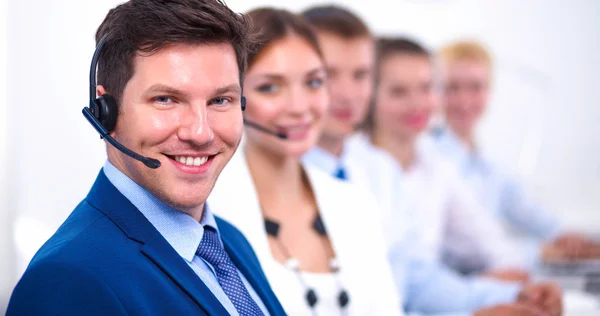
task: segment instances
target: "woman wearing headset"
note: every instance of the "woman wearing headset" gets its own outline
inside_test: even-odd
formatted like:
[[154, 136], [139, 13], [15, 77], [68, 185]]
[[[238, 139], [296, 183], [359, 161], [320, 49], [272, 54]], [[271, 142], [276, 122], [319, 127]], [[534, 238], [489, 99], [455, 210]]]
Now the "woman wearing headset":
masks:
[[320, 171], [302, 165], [300, 158], [317, 143], [329, 99], [326, 84], [327, 76], [320, 50], [313, 30], [302, 17], [283, 10], [264, 8], [248, 12], [262, 45], [249, 57], [249, 68], [244, 84], [247, 107], [244, 114], [246, 129], [243, 144], [221, 175], [209, 201], [210, 206], [241, 230], [251, 243], [276, 294], [289, 315], [392, 315], [401, 314], [401, 305], [387, 260], [376, 202], [367, 194]]

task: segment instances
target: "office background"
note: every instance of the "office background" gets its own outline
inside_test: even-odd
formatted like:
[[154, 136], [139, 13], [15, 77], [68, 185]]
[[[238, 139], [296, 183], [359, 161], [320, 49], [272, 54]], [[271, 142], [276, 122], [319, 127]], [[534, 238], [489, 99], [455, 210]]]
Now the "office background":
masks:
[[[504, 1], [452, 0], [439, 1], [431, 0], [347, 0], [329, 2], [346, 5], [362, 16], [377, 34], [404, 34], [420, 40], [433, 49], [450, 40], [466, 37], [483, 40], [494, 53], [496, 68], [494, 75], [492, 103], [479, 133], [485, 150], [494, 156], [500, 165], [523, 181], [529, 191], [570, 226], [592, 233], [600, 233], [600, 126], [600, 89], [598, 78], [600, 71], [600, 0], [508, 0]], [[109, 9], [122, 1], [114, 0], [83, 1], [79, 0], [1, 0], [0, 6], [0, 170], [0, 311], [4, 310], [10, 291], [31, 257], [85, 195], [106, 158], [103, 143], [81, 115], [81, 109], [87, 105], [89, 63], [94, 47], [94, 32]], [[229, 0], [228, 5], [241, 12], [260, 5], [276, 5], [297, 11], [322, 1], [292, 0], [281, 1]]]

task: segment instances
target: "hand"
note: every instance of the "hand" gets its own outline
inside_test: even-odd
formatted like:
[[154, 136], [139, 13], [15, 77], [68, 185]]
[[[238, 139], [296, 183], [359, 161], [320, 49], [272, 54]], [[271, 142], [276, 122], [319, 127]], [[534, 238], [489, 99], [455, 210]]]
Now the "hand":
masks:
[[502, 269], [492, 270], [485, 273], [482, 276], [496, 279], [506, 281], [510, 281], [523, 283], [527, 283], [529, 280], [529, 275], [526, 271], [515, 268], [508, 268]]
[[584, 235], [576, 233], [564, 233], [551, 243], [560, 250], [564, 255], [568, 259], [586, 259], [596, 257], [598, 257], [599, 253], [600, 246], [596, 242]]
[[544, 261], [551, 261], [562, 260], [567, 259], [567, 256], [563, 249], [557, 246], [556, 244], [552, 243], [548, 243], [543, 246], [542, 251], [542, 257]]
[[562, 305], [562, 291], [553, 283], [544, 282], [542, 283], [525, 286], [519, 294], [517, 301], [522, 304], [542, 310], [548, 315], [553, 316], [558, 316], [562, 315], [563, 306]]
[[537, 308], [526, 305], [520, 304], [503, 304], [478, 310], [474, 314], [474, 316], [546, 316], [547, 314]]
[[543, 259], [548, 261], [557, 260], [566, 260], [600, 258], [600, 244], [581, 234], [573, 233], [567, 233], [560, 236], [550, 243], [543, 246], [542, 253]]

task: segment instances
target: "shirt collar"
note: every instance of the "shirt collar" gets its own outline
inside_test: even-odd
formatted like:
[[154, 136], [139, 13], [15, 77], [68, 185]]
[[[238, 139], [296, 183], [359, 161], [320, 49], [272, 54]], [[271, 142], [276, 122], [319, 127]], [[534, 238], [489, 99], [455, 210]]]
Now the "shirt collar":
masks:
[[315, 147], [311, 150], [302, 157], [302, 161], [308, 165], [312, 165], [318, 168], [331, 175], [335, 174], [340, 167], [342, 159], [319, 147]]
[[200, 222], [197, 221], [189, 215], [185, 213], [172, 208], [157, 198], [148, 191], [139, 185], [118, 169], [107, 160], [104, 166], [103, 171], [109, 180], [148, 220], [177, 252], [184, 259], [189, 262], [192, 261], [203, 235], [205, 225], [211, 226], [218, 232], [215, 218], [206, 203]]
[[447, 128], [441, 132], [437, 138], [437, 142], [444, 155], [445, 155], [460, 166], [463, 171], [474, 171], [487, 172], [487, 165], [479, 150], [471, 150], [457, 135]]

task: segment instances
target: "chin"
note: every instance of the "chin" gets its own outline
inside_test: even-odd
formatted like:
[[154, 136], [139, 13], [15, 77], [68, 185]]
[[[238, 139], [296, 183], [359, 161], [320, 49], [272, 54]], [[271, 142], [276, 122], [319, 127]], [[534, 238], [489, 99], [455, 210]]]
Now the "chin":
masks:
[[303, 145], [299, 145], [297, 146], [292, 146], [286, 149], [286, 154], [291, 157], [293, 157], [299, 159], [315, 147], [314, 145], [310, 146]]
[[204, 204], [208, 197], [208, 194], [198, 194], [197, 192], [194, 194], [191, 193], [186, 196], [182, 194], [174, 197], [168, 201], [170, 206], [180, 211], [184, 211], [195, 208]]
[[180, 211], [184, 211], [195, 208], [202, 205], [208, 197], [214, 185], [214, 182], [210, 184], [205, 182], [200, 185], [187, 184], [169, 186], [165, 192], [161, 192], [162, 197], [158, 197], [171, 207]]
[[345, 138], [353, 134], [354, 132], [354, 127], [348, 126], [344, 126], [340, 124], [337, 125], [337, 126], [325, 129], [323, 132], [324, 135], [334, 138]]
[[472, 128], [473, 125], [472, 122], [462, 121], [458, 121], [453, 124], [452, 125], [453, 130], [454, 130], [461, 133], [469, 132]]

